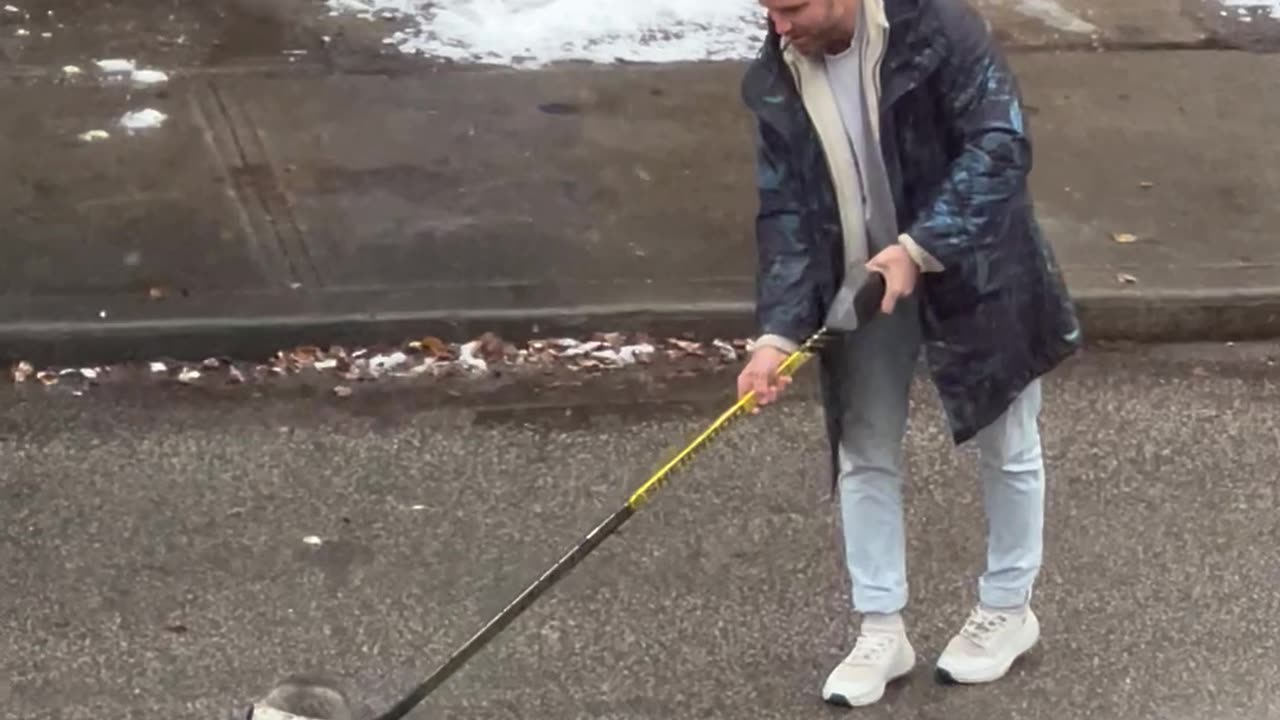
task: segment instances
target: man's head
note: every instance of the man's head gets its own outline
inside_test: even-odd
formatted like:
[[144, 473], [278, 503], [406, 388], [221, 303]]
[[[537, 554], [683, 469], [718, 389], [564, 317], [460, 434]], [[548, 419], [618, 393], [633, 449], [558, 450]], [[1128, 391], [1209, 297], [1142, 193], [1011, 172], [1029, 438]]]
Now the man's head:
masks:
[[861, 0], [759, 0], [779, 34], [787, 38], [802, 54], [813, 54], [824, 51], [838, 52], [847, 47], [853, 36]]

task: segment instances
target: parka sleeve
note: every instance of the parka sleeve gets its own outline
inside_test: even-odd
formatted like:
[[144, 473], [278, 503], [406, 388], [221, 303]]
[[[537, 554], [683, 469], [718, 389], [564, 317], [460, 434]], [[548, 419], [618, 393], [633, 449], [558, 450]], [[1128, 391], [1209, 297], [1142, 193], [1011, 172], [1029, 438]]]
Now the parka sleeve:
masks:
[[804, 231], [802, 197], [795, 170], [788, 161], [788, 154], [784, 141], [764, 123], [758, 123], [756, 131], [756, 176], [759, 205], [755, 221], [758, 259], [756, 285], [756, 314], [760, 335], [757, 342], [790, 352], [820, 327], [819, 301], [813, 265], [817, 261]]
[[944, 268], [968, 265], [965, 261], [984, 250], [983, 246], [992, 242], [1012, 203], [1019, 201], [1032, 166], [1032, 150], [1025, 128], [1019, 87], [1008, 62], [994, 42], [986, 22], [969, 4], [956, 0], [937, 1], [948, 36], [949, 56], [941, 63], [939, 81], [945, 118], [963, 148], [950, 165], [944, 181], [937, 187], [905, 234]]

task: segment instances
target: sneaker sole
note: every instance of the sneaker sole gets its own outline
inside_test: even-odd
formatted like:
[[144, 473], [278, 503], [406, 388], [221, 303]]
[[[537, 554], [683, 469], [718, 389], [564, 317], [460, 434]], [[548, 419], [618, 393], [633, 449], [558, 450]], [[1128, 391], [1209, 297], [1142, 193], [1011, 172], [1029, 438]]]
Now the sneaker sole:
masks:
[[916, 666], [914, 651], [910, 664], [900, 671], [890, 675], [884, 684], [875, 692], [860, 696], [850, 696], [840, 693], [824, 694], [823, 699], [827, 704], [850, 708], [865, 707], [879, 702], [883, 697], [888, 686], [893, 683], [904, 678], [912, 673]]
[[993, 682], [1004, 677], [1012, 667], [1014, 663], [1038, 644], [1040, 635], [1040, 629], [1038, 619], [1033, 614], [1032, 619], [1034, 630], [1030, 635], [1030, 639], [1024, 642], [1008, 660], [1000, 665], [993, 671], [986, 673], [978, 673], [967, 675], [951, 671], [939, 664], [935, 669], [935, 678], [938, 683], [946, 685], [958, 685], [981, 684]]

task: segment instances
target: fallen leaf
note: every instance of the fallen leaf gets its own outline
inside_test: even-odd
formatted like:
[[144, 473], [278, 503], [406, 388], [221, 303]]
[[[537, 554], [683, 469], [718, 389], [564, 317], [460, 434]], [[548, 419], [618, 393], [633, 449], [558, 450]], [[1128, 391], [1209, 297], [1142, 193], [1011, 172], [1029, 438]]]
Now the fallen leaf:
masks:
[[1139, 183], [1141, 188], [1146, 189], [1150, 189], [1154, 187], [1156, 183], [1149, 181], [1143, 181]]
[[85, 379], [92, 380], [96, 380], [99, 376], [99, 371], [94, 368], [82, 368], [78, 371]]
[[317, 370], [328, 370], [337, 368], [339, 364], [339, 360], [336, 358], [329, 358], [315, 362], [313, 367]]
[[452, 356], [449, 347], [444, 341], [436, 337], [429, 336], [422, 339], [419, 343], [420, 348], [423, 353], [434, 358], [442, 358]]
[[180, 373], [177, 380], [185, 384], [190, 384], [196, 381], [202, 376], [200, 372], [192, 368], [184, 368]]
[[303, 346], [294, 349], [290, 354], [290, 358], [299, 365], [310, 365], [323, 358], [323, 353], [318, 347], [312, 346]]
[[46, 385], [52, 385], [57, 383], [59, 378], [59, 374], [46, 370], [45, 371], [41, 371], [36, 374], [37, 379]]
[[639, 344], [623, 347], [618, 353], [620, 362], [625, 365], [629, 365], [637, 363], [648, 363], [651, 359], [652, 355], [656, 352], [656, 348], [650, 344]]
[[600, 341], [591, 341], [589, 342], [576, 344], [557, 354], [561, 357], [576, 357], [588, 355], [603, 347], [604, 343]]
[[340, 385], [334, 387], [333, 391], [336, 396], [342, 398], [350, 397], [353, 393], [352, 389], [349, 387]]
[[34, 369], [30, 363], [26, 361], [21, 361], [14, 366], [11, 371], [14, 382], [19, 383], [26, 382], [34, 373]]
[[599, 360], [614, 364], [621, 364], [620, 355], [618, 352], [611, 349], [603, 349], [591, 353], [590, 357]]
[[1112, 236], [1115, 242], [1122, 244], [1129, 244], [1137, 242], [1138, 239], [1136, 235], [1125, 233], [1113, 233]]
[[479, 348], [479, 341], [473, 341], [463, 345], [460, 349], [460, 355], [459, 362], [464, 368], [475, 371], [483, 372], [488, 369], [488, 364], [483, 358], [477, 357], [476, 353]]
[[1139, 281], [1135, 276], [1125, 273], [1121, 273], [1117, 275], [1117, 279], [1120, 283], [1125, 284], [1135, 284]]
[[208, 358], [203, 361], [202, 366], [207, 369], [219, 369], [222, 365], [222, 361], [217, 358]]
[[701, 357], [705, 356], [705, 351], [703, 347], [700, 343], [675, 338], [671, 338], [667, 341], [684, 353]]
[[313, 536], [307, 536], [303, 538], [303, 542], [308, 545], [317, 546], [323, 544], [323, 540], [320, 537], [312, 535]]
[[426, 358], [421, 364], [417, 365], [402, 373], [398, 373], [398, 375], [409, 377], [419, 376], [428, 372], [436, 365], [437, 361], [431, 358]]
[[622, 346], [625, 341], [625, 335], [620, 332], [601, 332], [593, 335], [592, 340], [605, 343], [615, 348]]
[[229, 367], [229, 381], [234, 384], [241, 384], [245, 382], [245, 378], [242, 372], [234, 365]]
[[723, 359], [728, 362], [736, 362], [738, 358], [737, 350], [731, 344], [719, 339], [714, 339], [713, 344], [720, 352]]
[[167, 367], [164, 363], [160, 362], [151, 362], [149, 366], [151, 373], [162, 373], [167, 372]]
[[368, 361], [370, 370], [376, 374], [380, 374], [392, 370], [408, 361], [408, 356], [401, 352], [397, 351], [392, 353], [384, 355], [376, 355]]
[[149, 290], [149, 297], [154, 300], [160, 300], [167, 297], [167, 291], [161, 287], [151, 287]]
[[505, 344], [497, 335], [491, 332], [486, 332], [474, 341], [477, 353], [481, 357], [490, 362], [498, 360], [505, 356]]

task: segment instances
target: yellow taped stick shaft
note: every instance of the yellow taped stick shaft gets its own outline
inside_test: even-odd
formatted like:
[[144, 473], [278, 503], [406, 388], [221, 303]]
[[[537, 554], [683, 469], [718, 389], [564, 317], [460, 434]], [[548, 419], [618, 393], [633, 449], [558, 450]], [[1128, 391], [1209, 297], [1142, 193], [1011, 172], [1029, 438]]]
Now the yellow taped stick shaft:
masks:
[[[741, 412], [753, 405], [756, 397], [755, 390], [746, 394], [720, 416], [706, 429], [634, 492], [626, 504], [634, 510], [646, 503], [651, 494], [665, 483], [668, 475], [686, 461], [703, 445], [713, 437]], [[791, 377], [812, 355], [813, 347], [826, 331], [821, 329], [801, 347], [789, 355], [779, 367], [777, 373], [778, 377]]]

